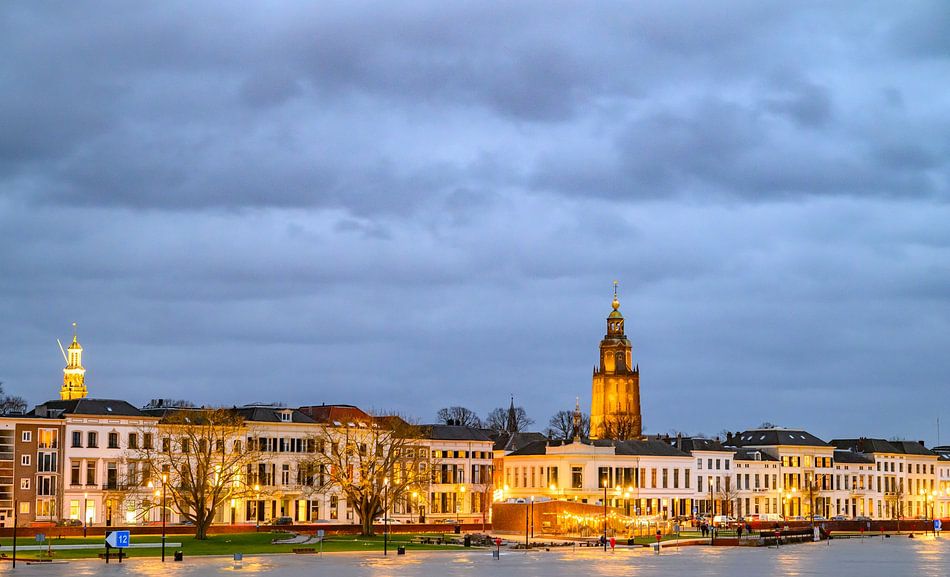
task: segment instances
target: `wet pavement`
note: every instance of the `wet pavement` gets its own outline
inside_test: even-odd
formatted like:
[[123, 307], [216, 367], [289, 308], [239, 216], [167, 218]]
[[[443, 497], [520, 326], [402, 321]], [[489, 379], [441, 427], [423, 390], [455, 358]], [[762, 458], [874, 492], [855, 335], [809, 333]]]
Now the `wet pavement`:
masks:
[[[78, 561], [49, 565], [19, 565], [16, 574], [33, 576], [62, 575], [76, 576], [99, 575], [167, 577], [230, 576], [291, 577], [313, 575], [340, 577], [494, 577], [498, 576], [539, 577], [617, 577], [722, 576], [726, 577], [820, 575], [842, 577], [895, 576], [940, 576], [950, 574], [950, 539], [896, 537], [883, 540], [878, 538], [842, 540], [784, 546], [779, 549], [692, 546], [666, 550], [660, 556], [645, 548], [623, 549], [606, 553], [599, 549], [586, 549], [520, 552], [503, 550], [498, 561], [486, 550], [455, 552], [411, 552], [404, 556], [360, 553], [317, 556], [291, 555], [247, 557], [240, 565], [227, 558], [187, 558], [182, 563], [136, 560], [107, 566], [101, 561]], [[10, 573], [9, 563], [0, 566], [0, 572]]]

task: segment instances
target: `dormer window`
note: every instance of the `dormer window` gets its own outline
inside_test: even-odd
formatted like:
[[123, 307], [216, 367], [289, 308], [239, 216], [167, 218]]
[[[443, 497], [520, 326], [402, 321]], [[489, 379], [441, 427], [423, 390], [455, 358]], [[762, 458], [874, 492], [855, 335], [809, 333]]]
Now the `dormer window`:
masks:
[[279, 411], [279, 417], [281, 422], [292, 422], [292, 411], [290, 410]]

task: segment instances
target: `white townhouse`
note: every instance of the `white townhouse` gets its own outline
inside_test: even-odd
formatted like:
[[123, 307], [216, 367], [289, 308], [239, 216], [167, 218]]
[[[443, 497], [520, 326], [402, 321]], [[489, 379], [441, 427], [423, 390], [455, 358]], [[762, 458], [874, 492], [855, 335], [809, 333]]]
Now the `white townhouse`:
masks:
[[159, 418], [148, 416], [124, 400], [80, 398], [71, 400], [52, 400], [36, 406], [32, 413], [38, 417], [63, 420], [65, 425], [64, 436], [63, 488], [61, 504], [62, 518], [84, 521], [92, 525], [121, 525], [141, 523], [158, 519], [159, 513], [147, 504], [150, 494], [141, 463], [129, 456], [140, 448], [156, 443], [155, 429]]
[[[828, 516], [832, 514], [834, 499], [841, 497], [835, 494], [834, 479], [834, 447], [806, 431], [796, 429], [771, 428], [749, 430], [726, 437], [726, 444], [742, 449], [755, 449], [777, 460], [777, 471], [769, 473], [770, 489], [758, 498], [770, 498], [770, 509], [774, 510], [776, 504], [782, 517]], [[754, 499], [756, 494], [754, 489], [741, 491], [740, 499]]]
[[668, 443], [658, 440], [575, 440], [571, 441], [535, 441], [503, 457], [502, 492], [495, 491], [499, 501], [553, 499], [602, 504], [621, 509], [626, 515], [665, 518], [688, 515], [692, 509], [697, 495], [693, 457]]
[[943, 462], [939, 454], [926, 448], [922, 441], [891, 441], [864, 437], [853, 439], [835, 439], [830, 442], [842, 453], [846, 452], [864, 459], [867, 463], [863, 470], [842, 475], [842, 488], [849, 491], [856, 499], [842, 505], [842, 514], [852, 516], [856, 514], [878, 518], [930, 518], [935, 514], [939, 517], [947, 512], [949, 496], [945, 487], [940, 485]]
[[431, 476], [427, 497], [418, 495], [410, 495], [402, 502], [395, 505], [394, 515], [410, 520], [432, 522], [456, 520], [465, 523], [490, 523], [490, 506], [492, 499], [493, 485], [492, 480], [493, 442], [483, 430], [465, 426], [436, 424], [421, 426], [420, 450], [428, 450]]
[[665, 436], [663, 440], [678, 449], [690, 455], [693, 459], [693, 475], [696, 480], [692, 497], [693, 505], [691, 509], [675, 513], [684, 516], [706, 515], [710, 516], [721, 515], [742, 515], [742, 510], [738, 492], [740, 480], [736, 480], [735, 451], [722, 445], [718, 438], [714, 439], [681, 436], [673, 437]]

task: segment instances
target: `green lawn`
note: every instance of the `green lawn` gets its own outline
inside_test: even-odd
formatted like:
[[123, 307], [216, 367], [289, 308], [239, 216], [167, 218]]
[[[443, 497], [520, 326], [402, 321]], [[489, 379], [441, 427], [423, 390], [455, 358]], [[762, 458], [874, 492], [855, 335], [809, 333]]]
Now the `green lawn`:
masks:
[[[196, 555], [231, 555], [238, 552], [247, 555], [267, 553], [292, 553], [293, 548], [320, 548], [319, 544], [298, 545], [300, 544], [278, 545], [271, 544], [272, 539], [289, 537], [289, 534], [263, 532], [214, 535], [203, 541], [195, 540], [193, 536], [169, 535], [166, 542], [182, 543], [182, 547], [166, 548], [166, 555], [170, 558], [175, 550], [181, 549], [186, 557]], [[382, 552], [384, 538], [380, 535], [373, 537], [347, 536], [328, 536], [323, 543], [323, 552], [338, 552], [353, 551]], [[389, 535], [389, 547], [393, 550], [399, 546], [405, 546], [409, 550], [454, 550], [465, 549], [461, 546], [443, 545], [423, 545], [409, 543], [416, 534]], [[53, 551], [53, 559], [95, 558], [106, 550], [102, 549], [69, 550]], [[102, 544], [104, 539], [101, 537], [52, 539], [53, 545], [91, 543]], [[156, 557], [161, 555], [161, 548], [148, 549], [127, 549], [128, 555], [134, 557]], [[45, 551], [18, 551], [17, 559], [48, 558]], [[140, 536], [132, 535], [132, 543], [161, 542], [160, 536]], [[18, 545], [35, 545], [33, 538], [18, 538]], [[12, 538], [2, 538], [0, 544], [12, 545]], [[8, 557], [12, 554], [5, 552]]]

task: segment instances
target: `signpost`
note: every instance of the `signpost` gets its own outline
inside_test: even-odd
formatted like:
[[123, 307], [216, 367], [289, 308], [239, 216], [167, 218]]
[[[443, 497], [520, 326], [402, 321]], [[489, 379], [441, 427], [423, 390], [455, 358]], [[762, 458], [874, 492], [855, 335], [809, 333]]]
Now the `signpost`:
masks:
[[323, 544], [325, 536], [325, 530], [321, 529], [320, 529], [316, 531], [316, 536], [320, 544], [320, 552], [322, 555], [323, 548]]
[[939, 519], [934, 519], [933, 522], [934, 533], [935, 537], [939, 537], [939, 534], [942, 529], [942, 521]]
[[106, 552], [106, 563], [109, 562], [111, 548], [117, 548], [119, 551], [118, 558], [120, 564], [122, 561], [122, 549], [130, 547], [130, 532], [126, 530], [127, 531], [112, 531], [107, 533], [105, 538]]

